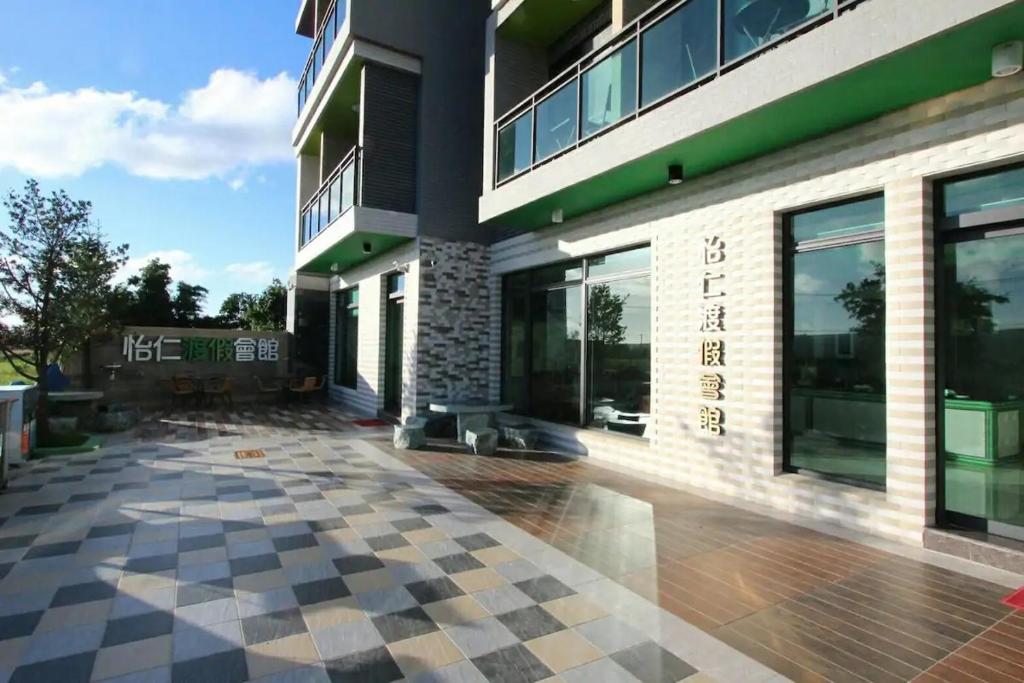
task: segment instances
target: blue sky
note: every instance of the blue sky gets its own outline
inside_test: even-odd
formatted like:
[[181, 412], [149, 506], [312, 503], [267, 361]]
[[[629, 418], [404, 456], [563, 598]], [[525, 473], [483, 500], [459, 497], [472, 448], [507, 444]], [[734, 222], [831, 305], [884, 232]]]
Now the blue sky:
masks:
[[0, 30], [0, 191], [21, 187], [28, 176], [37, 176], [45, 189], [64, 187], [72, 196], [93, 201], [95, 218], [113, 241], [129, 243], [132, 268], [152, 254], [172, 263], [172, 275], [210, 289], [209, 311], [214, 312], [228, 292], [260, 290], [272, 276], [285, 278], [293, 255], [295, 169], [289, 139], [295, 116], [294, 81], [311, 47], [310, 41], [292, 33], [298, 2], [285, 0], [4, 0]]

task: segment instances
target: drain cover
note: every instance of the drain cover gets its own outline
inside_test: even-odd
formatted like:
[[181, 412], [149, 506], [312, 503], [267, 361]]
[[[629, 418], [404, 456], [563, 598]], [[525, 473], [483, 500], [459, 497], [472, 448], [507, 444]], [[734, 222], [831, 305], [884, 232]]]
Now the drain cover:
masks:
[[241, 450], [235, 451], [235, 459], [248, 459], [265, 458], [265, 452], [257, 449], [258, 450]]

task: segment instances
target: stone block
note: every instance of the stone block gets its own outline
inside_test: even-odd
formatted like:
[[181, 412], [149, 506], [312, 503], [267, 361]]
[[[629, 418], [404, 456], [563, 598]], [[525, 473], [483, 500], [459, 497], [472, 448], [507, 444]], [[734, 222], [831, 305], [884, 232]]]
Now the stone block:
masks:
[[408, 450], [422, 448], [426, 443], [426, 439], [423, 427], [413, 427], [402, 425], [400, 426], [395, 426], [393, 442], [395, 448]]
[[477, 431], [489, 428], [490, 422], [490, 415], [486, 413], [481, 413], [477, 414], [460, 414], [458, 428], [460, 442], [466, 442], [466, 435], [468, 431]]
[[525, 450], [534, 450], [538, 440], [538, 432], [531, 424], [523, 423], [524, 424], [505, 425], [500, 428], [501, 440], [503, 444], [513, 448]]
[[466, 442], [475, 454], [480, 455], [492, 455], [496, 452], [498, 439], [498, 433], [496, 429], [486, 427], [478, 430], [466, 430]]
[[55, 435], [74, 433], [79, 430], [79, 418], [76, 416], [49, 416], [47, 421], [50, 432]]

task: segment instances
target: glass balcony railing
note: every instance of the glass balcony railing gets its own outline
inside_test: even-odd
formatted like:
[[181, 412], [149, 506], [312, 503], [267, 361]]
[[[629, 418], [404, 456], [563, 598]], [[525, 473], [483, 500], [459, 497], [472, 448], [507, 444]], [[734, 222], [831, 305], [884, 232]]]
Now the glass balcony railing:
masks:
[[334, 170], [316, 193], [301, 209], [299, 227], [299, 245], [300, 249], [323, 231], [338, 218], [358, 203], [358, 179], [360, 152], [359, 147], [354, 147]]
[[863, 0], [666, 0], [644, 13], [606, 45], [579, 61], [496, 122], [495, 185], [508, 181], [620, 124], [733, 68], [782, 41], [823, 24]]
[[319, 77], [336, 38], [342, 31], [346, 17], [346, 8], [347, 0], [335, 0], [325, 14], [316, 37], [313, 48], [298, 83], [297, 115], [301, 113], [316, 81]]

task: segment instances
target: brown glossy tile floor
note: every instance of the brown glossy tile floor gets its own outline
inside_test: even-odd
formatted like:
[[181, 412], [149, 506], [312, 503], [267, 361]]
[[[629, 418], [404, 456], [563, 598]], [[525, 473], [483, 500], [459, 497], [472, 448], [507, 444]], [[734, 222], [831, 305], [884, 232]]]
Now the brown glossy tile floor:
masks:
[[1015, 613], [1000, 603], [1005, 587], [614, 472], [583, 461], [554, 459], [528, 460], [435, 451], [399, 451], [377, 444], [436, 480], [782, 674], [797, 681], [1024, 681], [1024, 613]]

